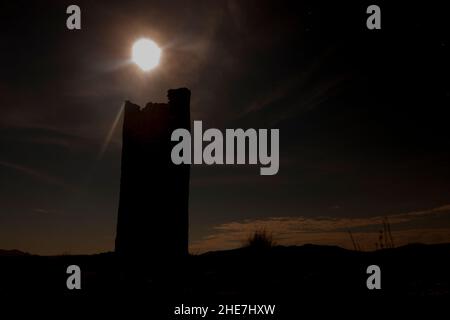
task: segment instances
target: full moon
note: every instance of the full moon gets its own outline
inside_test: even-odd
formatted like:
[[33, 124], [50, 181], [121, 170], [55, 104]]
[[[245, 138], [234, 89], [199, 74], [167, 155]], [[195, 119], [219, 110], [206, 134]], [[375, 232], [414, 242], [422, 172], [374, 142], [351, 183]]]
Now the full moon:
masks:
[[132, 61], [138, 65], [143, 71], [148, 71], [156, 67], [159, 63], [161, 55], [161, 50], [155, 42], [149, 39], [142, 38], [138, 40], [133, 44], [132, 51]]

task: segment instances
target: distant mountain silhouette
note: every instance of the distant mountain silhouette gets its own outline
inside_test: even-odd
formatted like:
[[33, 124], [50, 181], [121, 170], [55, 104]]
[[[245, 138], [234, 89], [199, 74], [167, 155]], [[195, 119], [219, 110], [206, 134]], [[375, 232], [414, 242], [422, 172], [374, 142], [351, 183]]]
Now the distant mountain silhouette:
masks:
[[4, 250], [0, 249], [0, 257], [15, 256], [27, 256], [31, 254], [24, 252], [15, 249], [11, 250]]

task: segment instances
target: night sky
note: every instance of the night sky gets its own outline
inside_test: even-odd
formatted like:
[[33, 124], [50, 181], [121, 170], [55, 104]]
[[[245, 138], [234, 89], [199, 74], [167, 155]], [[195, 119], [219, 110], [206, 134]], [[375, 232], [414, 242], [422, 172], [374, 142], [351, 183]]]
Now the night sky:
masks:
[[[121, 121], [112, 126], [125, 99], [144, 106], [147, 101], [165, 102], [168, 88], [188, 87], [192, 91], [191, 119], [203, 121], [204, 128], [280, 128], [280, 170], [276, 176], [259, 176], [259, 166], [193, 166], [191, 174], [190, 218], [191, 252], [239, 247], [251, 231], [267, 229], [279, 244], [318, 243], [351, 247], [348, 229], [365, 250], [374, 250], [383, 216], [389, 216], [396, 244], [415, 242], [433, 243], [450, 241], [450, 173], [449, 108], [450, 104], [449, 21], [446, 11], [435, 4], [392, 3], [355, 1], [231, 1], [2, 1], [0, 9], [0, 248], [21, 250], [39, 254], [92, 253], [113, 250], [117, 215], [120, 175]], [[130, 61], [131, 45], [142, 36], [153, 39], [163, 50], [160, 66], [145, 74]], [[82, 30], [70, 31], [66, 28], [66, 9], [71, 3], [81, 6]], [[382, 8], [382, 30], [366, 29], [366, 7], [374, 3]], [[113, 129], [109, 144], [105, 142]]]

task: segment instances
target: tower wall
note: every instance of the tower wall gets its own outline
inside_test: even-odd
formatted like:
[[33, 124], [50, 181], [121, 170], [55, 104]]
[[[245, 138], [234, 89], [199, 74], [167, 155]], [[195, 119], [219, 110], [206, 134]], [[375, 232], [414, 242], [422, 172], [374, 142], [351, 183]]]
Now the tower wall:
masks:
[[184, 128], [190, 131], [190, 91], [185, 88], [168, 90], [168, 103], [149, 103], [142, 109], [138, 106], [127, 101], [125, 105], [124, 116], [120, 192], [118, 219], [115, 248], [117, 253], [121, 255], [132, 255], [146, 259], [180, 257], [188, 254], [188, 205], [190, 169], [189, 165], [174, 165], [171, 160], [171, 150], [176, 142], [171, 142], [171, 133], [178, 128]]

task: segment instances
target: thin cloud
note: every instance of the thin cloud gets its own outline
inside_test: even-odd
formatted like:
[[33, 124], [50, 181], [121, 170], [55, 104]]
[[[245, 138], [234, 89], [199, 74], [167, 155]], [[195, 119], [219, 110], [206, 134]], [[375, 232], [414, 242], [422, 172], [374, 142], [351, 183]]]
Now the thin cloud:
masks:
[[[299, 245], [307, 243], [337, 245], [347, 248], [353, 248], [347, 231], [352, 231], [353, 235], [362, 248], [369, 249], [374, 249], [379, 235], [379, 230], [382, 225], [383, 215], [364, 218], [352, 218], [320, 217], [316, 218], [304, 217], [276, 217], [260, 219], [252, 219], [221, 224], [215, 227], [213, 233], [191, 244], [191, 252], [203, 252], [212, 250], [229, 249], [241, 246], [244, 240], [254, 231], [263, 229], [272, 233], [277, 242], [282, 245]], [[450, 205], [445, 205], [432, 209], [389, 215], [389, 221], [392, 227], [396, 246], [413, 242], [433, 243], [450, 241]], [[422, 223], [427, 223], [427, 227], [421, 227]]]
[[4, 161], [0, 161], [0, 166], [5, 168], [14, 170], [18, 172], [32, 177], [38, 180], [45, 182], [49, 184], [63, 187], [70, 188], [70, 186], [62, 180], [56, 177], [52, 176], [40, 171], [25, 166]]

